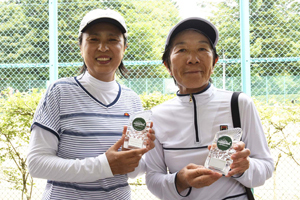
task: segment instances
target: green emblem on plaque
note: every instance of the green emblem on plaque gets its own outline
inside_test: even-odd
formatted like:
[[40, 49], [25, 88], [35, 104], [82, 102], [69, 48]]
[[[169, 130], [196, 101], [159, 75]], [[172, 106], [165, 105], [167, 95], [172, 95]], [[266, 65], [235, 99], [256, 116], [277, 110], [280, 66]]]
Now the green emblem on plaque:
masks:
[[217, 146], [219, 149], [224, 151], [229, 149], [232, 145], [232, 141], [231, 137], [227, 136], [223, 136], [219, 138], [217, 142]]
[[141, 131], [145, 129], [146, 127], [146, 121], [142, 118], [135, 118], [132, 123], [133, 128], [138, 131]]

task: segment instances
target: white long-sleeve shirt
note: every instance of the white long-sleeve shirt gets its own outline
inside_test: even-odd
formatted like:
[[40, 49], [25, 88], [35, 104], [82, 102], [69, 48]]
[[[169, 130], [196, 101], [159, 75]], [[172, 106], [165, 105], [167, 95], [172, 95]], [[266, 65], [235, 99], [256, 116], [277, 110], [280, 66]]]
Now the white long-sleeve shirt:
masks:
[[179, 199], [192, 200], [219, 200], [234, 196], [237, 196], [229, 199], [247, 200], [244, 186], [252, 188], [263, 185], [266, 180], [271, 177], [274, 169], [273, 159], [272, 159], [258, 114], [252, 101], [248, 96], [242, 93], [239, 98], [239, 106], [241, 125], [243, 132], [242, 140], [251, 151], [250, 160], [250, 167], [239, 177], [234, 178], [222, 177], [212, 185], [197, 189], [193, 187], [188, 195], [188, 189], [179, 194], [176, 189], [175, 181], [176, 175], [182, 168], [191, 163], [204, 166], [205, 161], [208, 154], [207, 146], [211, 144], [215, 135], [223, 125], [233, 128], [232, 118], [230, 106], [232, 92], [216, 89], [212, 84], [207, 90], [194, 95], [180, 95], [152, 109], [153, 114], [152, 118], [156, 135], [155, 148], [148, 153], [146, 157], [147, 168], [146, 179], [147, 186], [150, 191], [160, 199], [171, 200]]
[[[66, 157], [73, 157], [66, 150], [62, 150], [60, 143], [64, 135], [60, 135], [60, 130], [56, 130], [54, 125], [46, 121], [42, 116], [40, 120], [38, 116], [44, 114], [37, 112], [32, 129], [32, 133], [29, 146], [28, 161], [28, 167], [30, 174], [34, 177], [46, 179], [53, 181], [74, 182], [79, 183], [90, 182], [113, 177], [108, 161], [104, 152], [106, 147], [98, 146], [103, 148], [102, 153], [96, 156], [88, 157], [83, 156], [77, 159]], [[47, 96], [51, 92], [55, 91], [56, 85], [62, 85], [65, 87], [73, 87], [78, 88], [74, 91], [81, 93], [82, 97], [74, 95], [66, 96], [70, 100], [70, 104], [72, 104], [72, 100], [79, 99], [84, 101], [77, 105], [87, 104], [91, 107], [91, 111], [87, 111], [85, 115], [89, 115], [93, 110], [93, 104], [104, 108], [105, 115], [115, 116], [110, 113], [110, 109], [112, 106], [116, 107], [125, 90], [130, 90], [125, 88], [122, 93], [119, 92], [120, 88], [116, 81], [108, 82], [103, 82], [96, 79], [86, 72], [84, 76], [77, 77], [77, 82], [70, 79], [60, 80], [51, 86], [52, 88], [47, 91], [46, 96], [42, 99], [40, 104], [48, 104], [47, 106], [41, 105], [36, 111], [43, 110], [50, 113], [55, 112], [55, 111], [48, 110], [53, 108], [49, 105], [57, 98], [63, 98], [65, 94], [54, 94], [58, 96], [49, 100]], [[129, 173], [128, 177], [133, 178], [144, 173], [146, 169], [143, 157], [134, 172]], [[140, 102], [136, 104], [138, 109], [135, 108], [135, 105], [128, 108], [130, 110], [135, 112], [142, 109]], [[74, 109], [73, 113], [77, 113], [76, 104], [73, 106], [69, 104], [70, 108], [65, 110], [70, 113], [70, 109]], [[80, 130], [83, 125], [78, 126], [70, 124], [70, 129], [76, 130]], [[66, 118], [70, 116], [69, 114], [64, 115], [61, 112], [60, 117], [61, 119], [63, 115]], [[95, 115], [104, 115], [102, 114], [98, 114], [97, 108], [95, 106]], [[116, 137], [114, 132], [110, 138], [119, 138], [122, 136]], [[115, 126], [119, 126], [119, 121], [115, 124]], [[108, 141], [104, 143], [104, 144], [109, 146]], [[132, 101], [130, 105], [137, 103]], [[63, 89], [57, 90], [59, 91], [68, 90]], [[119, 131], [123, 129], [121, 125]], [[121, 107], [121, 113], [124, 108]], [[95, 131], [99, 131], [97, 128]], [[78, 115], [83, 115], [79, 113]], [[67, 124], [67, 129], [69, 128]], [[88, 154], [88, 152], [83, 154]], [[66, 133], [70, 134], [74, 133]]]

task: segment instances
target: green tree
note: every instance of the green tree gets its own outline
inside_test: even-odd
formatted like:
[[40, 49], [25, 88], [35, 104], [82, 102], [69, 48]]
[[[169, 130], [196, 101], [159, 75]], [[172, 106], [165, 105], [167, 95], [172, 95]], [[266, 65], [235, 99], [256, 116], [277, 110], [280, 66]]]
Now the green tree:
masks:
[[[31, 198], [34, 182], [27, 169], [26, 160], [26, 156], [30, 135], [30, 127], [34, 113], [42, 93], [38, 92], [38, 90], [33, 90], [29, 93], [22, 93], [18, 92], [14, 93], [13, 89], [9, 89], [1, 92], [0, 107], [0, 164], [3, 172], [4, 180], [0, 180], [1, 181], [6, 181], [11, 183], [11, 189], [13, 189], [21, 191], [21, 199], [25, 199], [30, 200]], [[7, 163], [6, 161], [12, 161]]]
[[[0, 65], [3, 66], [0, 73], [0, 81], [12, 86], [13, 83], [17, 88], [21, 89], [22, 88], [17, 86], [22, 84], [26, 80], [48, 80], [48, 68], [44, 63], [49, 63], [49, 51], [48, 30], [49, 26], [48, 19], [48, 6], [47, 1], [40, 1], [36, 2], [30, 1], [10, 1], [8, 2], [0, 1], [0, 15], [1, 19], [0, 34]], [[14, 64], [18, 64], [19, 66], [11, 66]], [[25, 64], [32, 64], [31, 67]], [[1, 89], [6, 86], [1, 84], [2, 85]]]
[[[251, 58], [281, 58], [298, 57], [299, 50], [300, 28], [297, 17], [299, 16], [299, 7], [300, 3], [292, 0], [252, 0], [250, 3], [250, 53]], [[239, 0], [223, 2], [217, 5], [218, 9], [214, 13], [212, 19], [217, 25], [220, 32], [220, 38], [219, 49], [223, 54], [222, 50], [224, 50], [225, 56], [228, 59], [240, 57], [240, 23]], [[251, 75], [267, 76], [280, 75], [298, 75], [300, 71], [300, 68], [296, 62], [262, 62], [260, 63], [252, 63]], [[238, 69], [234, 69], [233, 71], [238, 71]], [[227, 73], [230, 75], [235, 73]]]
[[[160, 62], [166, 35], [172, 24], [179, 20], [178, 15], [178, 11], [173, 1], [169, 0], [153, 0], [149, 1], [143, 0], [134, 1], [122, 0], [96, 0], [92, 1], [74, 0], [60, 0], [58, 3], [58, 49], [59, 77], [74, 76], [78, 74], [79, 68], [82, 61], [78, 44], [78, 27], [83, 16], [89, 11], [96, 8], [110, 8], [119, 11], [125, 18], [129, 31], [129, 46], [126, 52], [124, 61], [148, 61], [158, 60]], [[21, 90], [24, 80], [49, 80], [49, 3], [45, 0], [13, 0], [11, 1], [0, 1], [0, 8], [1, 25], [0, 30], [0, 55], [2, 67], [0, 74], [0, 81], [5, 83]], [[141, 63], [137, 65], [127, 65], [130, 72], [129, 78], [140, 78], [169, 77], [162, 64]], [[9, 64], [21, 64], [21, 66], [13, 67]], [[5, 88], [3, 84], [1, 89]], [[45, 82], [42, 87], [46, 86]]]
[[[276, 94], [299, 93], [300, 89], [295, 81], [292, 90], [286, 91], [285, 77], [287, 76], [291, 80], [296, 79], [300, 72], [299, 62], [293, 61], [288, 61], [289, 58], [299, 57], [299, 39], [300, 39], [299, 10], [300, 2], [291, 0], [251, 0], [250, 5], [250, 57], [254, 60], [251, 64], [252, 90], [252, 95], [260, 95], [266, 92], [265, 80], [275, 80], [268, 77], [281, 76], [277, 78], [282, 80], [268, 83], [274, 90], [267, 91]], [[220, 38], [218, 46], [218, 51], [221, 59], [240, 59], [240, 21], [239, 0], [233, 0], [231, 1], [225, 1], [215, 5], [217, 7], [210, 18], [218, 27], [220, 34]], [[240, 63], [226, 63], [226, 77], [240, 77], [241, 71], [241, 67]], [[214, 77], [222, 77], [222, 67], [216, 67]], [[276, 59], [279, 61], [271, 61], [271, 59]]]

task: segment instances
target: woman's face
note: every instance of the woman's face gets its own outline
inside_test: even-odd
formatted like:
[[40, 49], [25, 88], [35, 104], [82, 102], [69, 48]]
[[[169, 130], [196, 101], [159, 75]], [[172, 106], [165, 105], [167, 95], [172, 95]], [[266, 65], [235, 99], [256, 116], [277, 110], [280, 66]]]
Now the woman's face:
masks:
[[217, 62], [217, 59], [214, 61], [213, 58], [214, 53], [212, 49], [209, 41], [207, 37], [200, 33], [196, 31], [192, 30], [187, 30], [178, 34], [173, 40], [171, 49], [170, 54], [170, 70], [167, 65], [167, 67], [170, 73], [174, 78], [179, 88], [181, 94], [197, 93], [204, 89], [208, 85], [210, 77], [213, 72], [214, 67], [214, 63]]
[[99, 80], [108, 82], [114, 80], [115, 73], [123, 58], [126, 47], [125, 47], [123, 34], [122, 34], [121, 30], [114, 25], [113, 24], [101, 22], [93, 25], [86, 30], [82, 35], [82, 42], [80, 48], [81, 54], [87, 67], [88, 72], [95, 78]]

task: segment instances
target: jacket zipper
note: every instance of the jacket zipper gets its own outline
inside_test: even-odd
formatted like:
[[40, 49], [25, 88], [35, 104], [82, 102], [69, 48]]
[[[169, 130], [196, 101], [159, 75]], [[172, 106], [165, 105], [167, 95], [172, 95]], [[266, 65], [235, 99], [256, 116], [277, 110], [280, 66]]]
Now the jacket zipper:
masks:
[[193, 102], [194, 108], [194, 124], [195, 132], [196, 140], [196, 144], [199, 144], [200, 143], [199, 139], [198, 128], [197, 111], [196, 101], [193, 95], [194, 94], [190, 94], [190, 101], [189, 101], [190, 103]]

